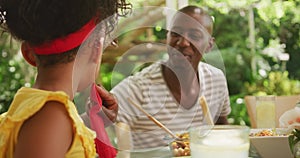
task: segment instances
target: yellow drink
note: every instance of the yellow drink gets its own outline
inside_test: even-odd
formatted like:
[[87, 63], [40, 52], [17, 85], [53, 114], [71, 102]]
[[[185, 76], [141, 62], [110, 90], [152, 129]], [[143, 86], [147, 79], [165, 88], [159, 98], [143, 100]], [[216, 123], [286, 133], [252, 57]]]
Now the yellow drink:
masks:
[[276, 127], [275, 112], [275, 97], [273, 96], [267, 96], [263, 97], [257, 97], [256, 112], [256, 116], [257, 128], [274, 128]]

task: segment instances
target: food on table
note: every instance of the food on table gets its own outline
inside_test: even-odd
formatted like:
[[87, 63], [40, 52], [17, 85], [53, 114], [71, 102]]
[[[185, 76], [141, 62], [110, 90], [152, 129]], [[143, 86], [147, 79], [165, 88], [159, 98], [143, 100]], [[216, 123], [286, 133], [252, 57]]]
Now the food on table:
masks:
[[275, 129], [263, 129], [259, 131], [254, 133], [250, 133], [250, 136], [283, 136], [287, 134], [278, 134]]
[[263, 129], [265, 130], [262, 130], [258, 132], [254, 133], [250, 133], [250, 136], [274, 136], [275, 134], [276, 133], [272, 130], [268, 129]]
[[181, 139], [183, 140], [176, 140], [170, 143], [170, 146], [173, 156], [177, 157], [182, 156], [190, 156], [190, 142], [189, 133], [185, 132], [187, 133], [177, 134], [177, 136]]

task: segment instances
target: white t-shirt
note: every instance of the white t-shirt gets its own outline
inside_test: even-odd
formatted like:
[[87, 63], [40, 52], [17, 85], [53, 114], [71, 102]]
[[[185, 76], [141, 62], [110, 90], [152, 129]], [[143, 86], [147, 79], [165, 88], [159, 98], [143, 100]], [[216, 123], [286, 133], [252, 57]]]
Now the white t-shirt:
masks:
[[[162, 62], [157, 62], [153, 64], [132, 76], [128, 77], [115, 86], [111, 91], [117, 98], [119, 105], [119, 111], [117, 119], [117, 122], [122, 122], [127, 124], [131, 127], [132, 143], [134, 149], [141, 149], [150, 148], [168, 145], [169, 140], [165, 139], [169, 136], [166, 132], [156, 125], [143, 113], [134, 106], [129, 103], [127, 98], [131, 99], [136, 103], [143, 107], [142, 108], [167, 127], [174, 133], [180, 133], [186, 131], [191, 127], [197, 127], [206, 123], [203, 119], [201, 107], [197, 101], [191, 109], [186, 109], [180, 106], [172, 95], [166, 84], [162, 74]], [[227, 86], [226, 79], [222, 71], [212, 66], [202, 62], [200, 62], [198, 69], [199, 70], [200, 88], [200, 92], [199, 97], [203, 95], [205, 97], [212, 116], [216, 122], [219, 116], [227, 116], [231, 111]]]

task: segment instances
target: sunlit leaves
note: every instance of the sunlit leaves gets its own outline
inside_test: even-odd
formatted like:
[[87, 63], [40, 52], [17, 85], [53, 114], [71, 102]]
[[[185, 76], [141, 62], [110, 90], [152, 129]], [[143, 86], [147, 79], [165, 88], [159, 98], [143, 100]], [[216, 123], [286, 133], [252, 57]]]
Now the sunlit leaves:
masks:
[[274, 24], [278, 26], [280, 25], [279, 19], [283, 17], [285, 13], [284, 10], [284, 2], [280, 1], [275, 2], [273, 3], [270, 1], [261, 1], [257, 6], [258, 13], [261, 18], [262, 19], [267, 22], [271, 21]]

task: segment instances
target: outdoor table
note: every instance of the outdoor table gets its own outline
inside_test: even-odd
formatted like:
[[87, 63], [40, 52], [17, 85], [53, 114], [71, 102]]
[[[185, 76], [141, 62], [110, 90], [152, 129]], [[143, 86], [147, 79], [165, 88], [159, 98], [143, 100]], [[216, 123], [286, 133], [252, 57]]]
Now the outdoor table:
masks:
[[[148, 158], [176, 158], [174, 157], [173, 157], [169, 147], [167, 146], [165, 147], [160, 147], [148, 149], [143, 149], [131, 151], [130, 156], [130, 158], [141, 158], [139, 157]], [[249, 158], [261, 158], [254, 148], [250, 145], [249, 154]], [[192, 156], [183, 156], [181, 157], [175, 157], [178, 158], [189, 158]], [[117, 156], [117, 158], [122, 158], [118, 156]]]

